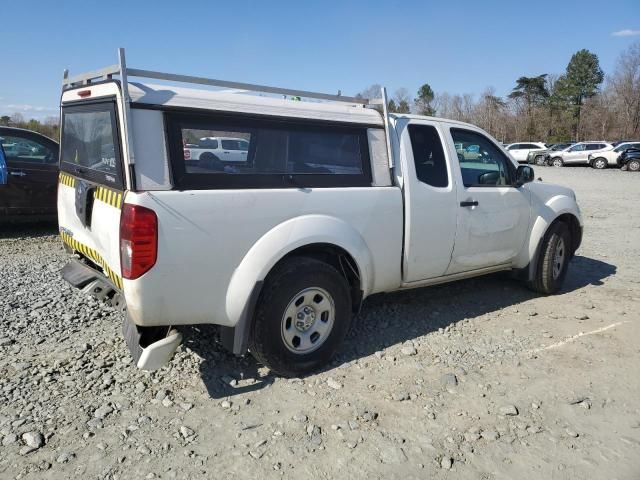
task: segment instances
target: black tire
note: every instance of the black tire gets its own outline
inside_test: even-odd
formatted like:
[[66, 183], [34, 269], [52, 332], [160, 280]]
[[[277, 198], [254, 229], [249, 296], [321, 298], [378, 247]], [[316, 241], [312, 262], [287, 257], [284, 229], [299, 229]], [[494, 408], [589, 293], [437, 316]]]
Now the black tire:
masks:
[[545, 160], [545, 157], [541, 155], [539, 155], [535, 157], [535, 162], [534, 160], [535, 165], [540, 166], [544, 166], [547, 164]]
[[[346, 279], [332, 266], [316, 259], [305, 257], [293, 257], [280, 266], [268, 276], [259, 298], [249, 341], [250, 352], [258, 362], [263, 364], [277, 374], [288, 377], [301, 376], [319, 368], [329, 362], [342, 342], [348, 331], [352, 316], [350, 289]], [[305, 335], [307, 331], [311, 332], [305, 345], [309, 345], [317, 332], [312, 331], [321, 323], [325, 312], [320, 312], [312, 322], [311, 326], [301, 325], [306, 332], [299, 334], [296, 316], [287, 317], [286, 312], [292, 308], [304, 308], [309, 302], [316, 302], [317, 295], [309, 299], [304, 290], [311, 291], [320, 290], [329, 296], [323, 300], [333, 301], [334, 315], [331, 326], [321, 338], [322, 342], [312, 351], [299, 353], [291, 350], [295, 347], [295, 334]], [[288, 347], [285, 336], [294, 336]], [[305, 299], [298, 305], [299, 298]]]
[[573, 254], [571, 244], [571, 237], [568, 226], [563, 222], [558, 221], [551, 225], [542, 240], [539, 256], [534, 279], [529, 283], [529, 287], [535, 291], [547, 295], [557, 293], [561, 288], [567, 273], [569, 262]]
[[608, 163], [606, 159], [602, 157], [597, 157], [591, 161], [591, 167], [595, 169], [606, 169], [608, 165]]
[[201, 168], [218, 171], [224, 171], [224, 166], [220, 159], [215, 155], [209, 152], [205, 152], [199, 156], [198, 166]]
[[627, 164], [627, 170], [630, 171], [636, 172], [640, 171], [640, 160], [637, 160], [636, 159], [629, 161]]
[[561, 157], [555, 157], [550, 160], [550, 165], [556, 167], [563, 167], [564, 165], [564, 163]]

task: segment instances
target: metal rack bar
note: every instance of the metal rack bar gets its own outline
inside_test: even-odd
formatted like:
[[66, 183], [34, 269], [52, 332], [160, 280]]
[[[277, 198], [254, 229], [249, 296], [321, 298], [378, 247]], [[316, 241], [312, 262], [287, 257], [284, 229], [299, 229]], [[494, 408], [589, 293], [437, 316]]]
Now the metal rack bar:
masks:
[[[118, 75], [122, 78], [126, 78], [126, 76], [146, 78], [184, 83], [205, 85], [267, 93], [309, 98], [353, 104], [365, 105], [369, 104], [369, 100], [363, 98], [329, 94], [254, 84], [213, 79], [202, 77], [167, 73], [148, 70], [129, 68], [125, 67], [121, 69], [121, 65], [112, 65], [101, 69], [80, 74], [73, 77], [64, 77], [63, 86], [68, 88], [73, 86], [90, 84], [92, 80], [109, 78], [113, 75]], [[124, 49], [120, 49], [124, 59]]]

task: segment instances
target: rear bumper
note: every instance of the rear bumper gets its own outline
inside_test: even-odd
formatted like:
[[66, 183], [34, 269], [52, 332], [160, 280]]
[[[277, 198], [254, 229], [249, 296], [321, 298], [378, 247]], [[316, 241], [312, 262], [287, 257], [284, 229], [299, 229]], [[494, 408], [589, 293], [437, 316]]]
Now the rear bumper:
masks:
[[[172, 357], [182, 340], [182, 335], [169, 326], [157, 327], [140, 327], [134, 324], [125, 313], [123, 324], [123, 334], [134, 362], [138, 368], [146, 370], [155, 370], [166, 364]], [[121, 293], [111, 280], [101, 273], [76, 259], [71, 259], [63, 268], [61, 272], [63, 279], [76, 288], [103, 301], [110, 301], [113, 306], [121, 306], [124, 311], [124, 302], [118, 302], [122, 297]]]

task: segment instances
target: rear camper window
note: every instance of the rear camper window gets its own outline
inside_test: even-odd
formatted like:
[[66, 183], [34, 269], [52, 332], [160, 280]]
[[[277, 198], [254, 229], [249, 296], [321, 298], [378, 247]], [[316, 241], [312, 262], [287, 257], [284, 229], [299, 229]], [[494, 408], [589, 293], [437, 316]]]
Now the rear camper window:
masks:
[[114, 187], [123, 188], [123, 182], [115, 106], [114, 102], [105, 102], [79, 106], [62, 107], [61, 169], [83, 178]]
[[[193, 116], [171, 113], [168, 118], [173, 173], [177, 188], [184, 189], [213, 188], [275, 188], [371, 186], [371, 177], [366, 128], [337, 124], [308, 124], [296, 121], [237, 117]], [[217, 142], [209, 147], [203, 142], [204, 138]]]

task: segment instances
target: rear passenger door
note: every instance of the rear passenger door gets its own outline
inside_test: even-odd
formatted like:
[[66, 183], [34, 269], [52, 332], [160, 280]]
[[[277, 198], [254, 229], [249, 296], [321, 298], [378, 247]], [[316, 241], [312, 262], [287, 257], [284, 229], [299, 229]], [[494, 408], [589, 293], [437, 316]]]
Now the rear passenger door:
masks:
[[460, 273], [509, 264], [523, 246], [528, 233], [530, 218], [530, 194], [528, 189], [514, 187], [516, 168], [512, 161], [504, 154], [492, 140], [479, 131], [465, 128], [451, 127], [450, 150], [455, 142], [475, 146], [480, 154], [475, 158], [460, 158], [454, 170], [457, 180], [457, 224], [454, 250], [447, 274]]
[[510, 153], [516, 161], [521, 162], [525, 160], [528, 152], [526, 144], [516, 144], [513, 149], [509, 150]]
[[442, 130], [438, 123], [422, 120], [412, 120], [404, 125], [399, 125], [402, 166], [405, 176], [405, 244], [403, 262], [403, 282], [408, 283], [438, 277], [444, 275], [449, 265], [456, 234], [456, 220], [458, 212], [455, 183], [451, 173], [451, 160], [457, 153], [448, 151], [444, 146]]
[[248, 149], [249, 144], [248, 141], [240, 139], [221, 139], [222, 156], [221, 160], [225, 162], [241, 162], [243, 163], [247, 161]]

